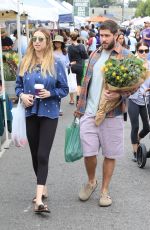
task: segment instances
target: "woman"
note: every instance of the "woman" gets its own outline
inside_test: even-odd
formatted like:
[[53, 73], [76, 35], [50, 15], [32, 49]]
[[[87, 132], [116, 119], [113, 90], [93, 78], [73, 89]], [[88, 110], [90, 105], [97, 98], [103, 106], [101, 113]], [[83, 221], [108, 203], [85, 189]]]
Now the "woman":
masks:
[[141, 41], [141, 36], [140, 31], [136, 31], [135, 34], [136, 41], [139, 42]]
[[[145, 80], [145, 81], [136, 92], [129, 97], [128, 107], [128, 111], [131, 123], [131, 139], [133, 150], [133, 161], [136, 161], [137, 155], [137, 150], [140, 139], [145, 137], [148, 133], [150, 131], [147, 117], [146, 108], [144, 100], [143, 95], [146, 89], [148, 89], [150, 86], [150, 76], [149, 78]], [[149, 49], [148, 45], [142, 42], [139, 42], [136, 47], [137, 53], [137, 57], [141, 59], [142, 60], [145, 67], [149, 70], [150, 70], [150, 63], [147, 59]], [[139, 116], [140, 114], [143, 126], [142, 130], [138, 133], [139, 129]], [[149, 104], [149, 97], [147, 97], [147, 104]], [[148, 105], [149, 113], [150, 115], [150, 110]]]
[[[70, 63], [68, 55], [66, 50], [63, 36], [59, 35], [56, 35], [53, 41], [54, 51], [54, 56], [59, 59], [60, 59], [60, 60], [62, 63], [66, 72], [67, 73], [69, 66]], [[63, 114], [62, 110], [60, 109], [59, 115], [62, 116]]]
[[118, 34], [117, 41], [118, 43], [119, 41], [120, 45], [128, 49], [129, 49], [129, 48], [128, 44], [127, 46], [125, 40], [125, 36], [123, 32], [119, 32]]
[[[26, 117], [26, 122], [27, 136], [31, 152], [34, 171], [37, 179], [36, 196], [33, 200], [35, 203], [35, 207], [34, 211], [37, 213], [42, 212], [50, 212], [46, 204], [45, 206], [42, 199], [43, 198], [47, 197], [47, 193], [46, 182], [48, 171], [48, 163], [50, 151], [52, 146], [57, 126], [59, 114], [60, 100], [68, 94], [68, 89], [65, 71], [61, 62], [56, 58], [54, 58], [53, 49], [53, 45], [49, 33], [46, 29], [42, 28], [38, 28], [33, 34], [33, 35], [28, 46], [27, 52], [24, 57], [20, 66], [19, 74], [16, 81], [16, 95], [20, 98], [23, 103], [25, 107]], [[35, 84], [40, 84], [45, 87], [39, 91], [38, 98], [35, 97], [35, 92], [36, 92], [34, 88]]]
[[89, 55], [96, 50], [96, 41], [97, 43], [96, 38], [95, 36], [97, 35], [93, 32], [91, 30], [89, 33], [89, 38], [87, 43], [88, 47], [88, 55]]
[[[67, 74], [68, 74], [68, 70], [72, 64], [74, 64], [77, 62], [71, 62], [71, 64], [66, 50], [64, 41], [64, 37], [59, 35], [56, 35], [54, 41], [53, 39], [54, 51], [54, 55], [62, 61], [64, 67]], [[73, 93], [70, 93], [70, 102], [68, 103], [73, 104], [74, 104], [74, 98]], [[61, 108], [60, 110], [60, 114], [58, 115], [62, 116], [63, 114]]]
[[[69, 46], [68, 47], [68, 54], [70, 62], [72, 72], [76, 74], [77, 82], [77, 98], [76, 103], [77, 103], [79, 98], [80, 92], [81, 82], [82, 80], [83, 70], [85, 62], [84, 60], [88, 58], [88, 55], [83, 44], [78, 44], [77, 40], [78, 38], [78, 33], [74, 32], [73, 31], [70, 35], [72, 44]], [[74, 102], [73, 100], [72, 102]]]
[[137, 40], [135, 38], [135, 33], [134, 32], [130, 32], [130, 33], [128, 37], [130, 41], [130, 47], [129, 49], [134, 55], [136, 51]]

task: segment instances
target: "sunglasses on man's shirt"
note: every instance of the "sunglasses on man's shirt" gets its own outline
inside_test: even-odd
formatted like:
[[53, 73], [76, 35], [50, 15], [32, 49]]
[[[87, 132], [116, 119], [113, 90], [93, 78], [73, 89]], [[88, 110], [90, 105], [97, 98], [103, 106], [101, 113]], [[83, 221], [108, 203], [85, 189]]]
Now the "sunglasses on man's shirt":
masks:
[[146, 53], [146, 54], [149, 53], [149, 49], [140, 49], [137, 51], [141, 54]]

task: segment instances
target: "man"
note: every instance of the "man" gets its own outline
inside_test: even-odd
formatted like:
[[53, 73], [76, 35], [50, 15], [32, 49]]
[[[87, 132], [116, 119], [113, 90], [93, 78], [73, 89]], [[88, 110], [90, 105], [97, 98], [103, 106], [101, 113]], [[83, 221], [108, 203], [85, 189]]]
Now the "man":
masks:
[[84, 26], [81, 26], [80, 31], [80, 36], [84, 41], [88, 40], [89, 35], [87, 31], [85, 30]]
[[115, 167], [115, 163], [117, 158], [123, 156], [123, 133], [124, 129], [123, 124], [123, 100], [121, 96], [117, 93], [106, 90], [104, 94], [106, 99], [110, 101], [111, 100], [118, 98], [120, 99], [120, 105], [112, 111], [107, 114], [104, 120], [101, 125], [97, 126], [95, 124], [95, 117], [98, 109], [102, 86], [103, 88], [103, 75], [102, 68], [109, 57], [115, 56], [118, 58], [122, 58], [128, 55], [129, 51], [116, 42], [117, 37], [118, 33], [118, 27], [116, 23], [111, 20], [107, 20], [101, 24], [100, 31], [101, 46], [98, 50], [91, 54], [86, 75], [84, 79], [83, 85], [81, 91], [80, 98], [77, 107], [77, 111], [75, 112], [75, 116], [81, 117], [80, 122], [80, 134], [83, 151], [85, 166], [87, 172], [88, 178], [88, 182], [85, 187], [83, 187], [79, 193], [80, 200], [84, 201], [88, 200], [98, 185], [95, 173], [97, 164], [97, 156], [101, 146], [102, 148], [102, 153], [104, 157], [103, 166], [103, 174], [102, 185], [100, 191], [100, 196], [99, 205], [104, 207], [108, 206], [112, 204], [112, 200], [109, 194], [109, 186], [112, 175]]
[[[26, 36], [22, 34], [22, 31], [20, 36], [21, 50], [21, 55], [24, 56], [26, 52], [28, 44], [27, 41], [27, 37]], [[16, 39], [13, 45], [12, 50], [16, 51], [17, 53], [18, 51], [18, 39], [17, 30], [14, 31], [14, 36]]]
[[4, 51], [11, 50], [13, 43], [12, 39], [11, 38], [7, 36], [7, 33], [3, 28], [1, 32], [1, 36], [2, 50]]
[[145, 41], [146, 45], [147, 43], [150, 48], [150, 22], [148, 21], [144, 22], [144, 25], [145, 23], [144, 28], [142, 32], [141, 33], [143, 41], [144, 43]]

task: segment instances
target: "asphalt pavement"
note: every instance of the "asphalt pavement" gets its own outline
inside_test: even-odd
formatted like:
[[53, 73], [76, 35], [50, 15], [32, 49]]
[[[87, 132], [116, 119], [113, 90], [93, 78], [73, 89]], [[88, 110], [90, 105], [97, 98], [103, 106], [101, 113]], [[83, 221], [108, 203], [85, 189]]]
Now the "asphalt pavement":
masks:
[[[53, 147], [50, 155], [49, 168], [49, 173], [47, 181], [49, 192], [48, 205], [52, 213], [48, 215], [38, 215], [33, 212], [33, 205], [31, 201], [35, 194], [36, 182], [32, 167], [30, 152], [28, 145], [24, 148], [18, 148], [11, 144], [9, 149], [5, 151], [0, 160], [0, 230], [150, 230], [150, 159], [147, 160], [146, 168], [142, 169], [138, 168], [137, 164], [131, 161], [130, 126], [129, 118], [125, 125], [125, 156], [117, 162], [116, 168], [110, 186], [110, 192], [113, 202], [112, 206], [105, 208], [99, 207], [98, 203], [99, 199], [99, 189], [102, 178], [102, 158], [101, 153], [98, 158], [97, 175], [99, 186], [87, 202], [81, 202], [78, 198], [78, 192], [83, 184], [87, 182], [87, 178], [84, 166], [83, 159], [73, 163], [66, 163], [64, 159], [64, 148], [65, 130], [66, 126], [72, 122], [73, 118], [73, 113], [75, 106], [69, 105], [69, 99], [67, 96], [62, 103], [62, 107], [64, 114], [60, 119]], [[150, 141], [148, 135], [144, 141], [147, 148], [150, 148]]]

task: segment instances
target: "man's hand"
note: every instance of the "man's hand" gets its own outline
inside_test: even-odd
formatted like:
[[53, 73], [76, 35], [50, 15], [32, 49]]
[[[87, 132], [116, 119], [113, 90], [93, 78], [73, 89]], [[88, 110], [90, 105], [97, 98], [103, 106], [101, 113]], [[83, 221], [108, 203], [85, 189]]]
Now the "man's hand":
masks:
[[116, 99], [120, 97], [120, 94], [115, 92], [110, 92], [109, 90], [105, 90], [104, 92], [104, 96], [107, 101], [110, 101]]

